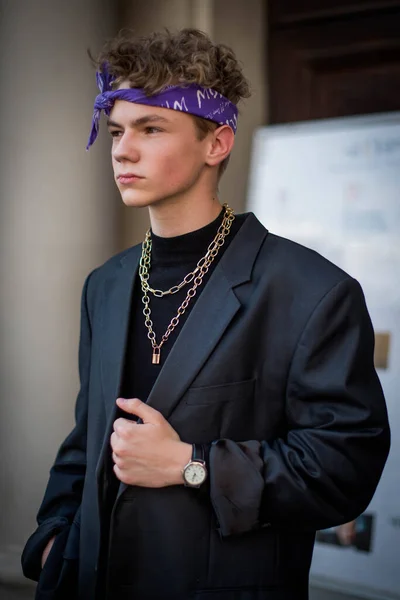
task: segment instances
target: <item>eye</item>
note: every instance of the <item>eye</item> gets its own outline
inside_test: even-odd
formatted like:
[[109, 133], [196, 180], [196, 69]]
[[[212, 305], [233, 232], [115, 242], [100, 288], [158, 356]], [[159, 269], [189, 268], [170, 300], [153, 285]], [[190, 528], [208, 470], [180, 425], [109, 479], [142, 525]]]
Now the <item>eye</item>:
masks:
[[122, 131], [118, 130], [110, 130], [109, 132], [111, 136], [111, 137], [116, 138], [121, 136], [122, 135]]
[[151, 126], [149, 126], [145, 128], [145, 133], [147, 134], [151, 134], [158, 133], [162, 131], [160, 128]]

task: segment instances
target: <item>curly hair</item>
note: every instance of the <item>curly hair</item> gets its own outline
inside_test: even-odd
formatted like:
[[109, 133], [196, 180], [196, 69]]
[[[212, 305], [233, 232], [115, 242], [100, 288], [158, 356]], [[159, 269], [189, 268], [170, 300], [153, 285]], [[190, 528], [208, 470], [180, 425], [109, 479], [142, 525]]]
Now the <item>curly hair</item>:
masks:
[[[114, 89], [127, 80], [131, 87], [142, 88], [147, 95], [157, 94], [168, 85], [174, 85], [195, 83], [216, 90], [229, 99], [232, 103], [237, 104], [241, 99], [250, 97], [250, 86], [232, 49], [223, 44], [214, 44], [206, 34], [196, 29], [187, 28], [174, 33], [167, 29], [140, 37], [135, 37], [132, 32], [124, 30], [116, 37], [108, 41], [98, 57], [93, 60], [98, 70], [104, 62], [108, 63], [108, 70], [115, 78], [113, 85]], [[216, 128], [216, 124], [200, 117], [193, 116], [196, 126], [199, 139], [203, 139], [208, 133]], [[220, 173], [226, 168], [227, 158], [221, 165]]]
[[110, 73], [115, 77], [114, 87], [118, 87], [122, 81], [129, 81], [132, 87], [142, 88], [149, 95], [157, 94], [168, 85], [174, 85], [196, 83], [205, 87], [215, 89], [236, 105], [240, 99], [250, 97], [249, 84], [245, 77], [232, 49], [222, 44], [214, 44], [206, 34], [198, 30], [187, 28], [174, 33], [167, 30], [136, 38], [131, 33], [123, 31], [115, 38], [108, 42], [95, 62], [98, 68], [103, 62], [107, 62]]

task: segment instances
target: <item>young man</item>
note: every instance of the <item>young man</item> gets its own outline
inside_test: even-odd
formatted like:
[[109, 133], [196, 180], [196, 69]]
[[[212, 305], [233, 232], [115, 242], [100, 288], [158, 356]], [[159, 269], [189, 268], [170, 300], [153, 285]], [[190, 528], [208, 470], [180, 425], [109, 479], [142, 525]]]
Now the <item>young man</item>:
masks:
[[76, 427], [60, 447], [38, 517], [39, 527], [28, 542], [23, 555], [24, 574], [39, 581], [37, 598], [97, 599], [302, 600], [308, 598], [308, 576], [316, 530], [352, 521], [369, 504], [383, 469], [389, 446], [389, 431], [384, 398], [373, 364], [374, 335], [359, 283], [316, 253], [268, 232], [252, 214], [236, 215], [218, 200], [217, 187], [235, 140], [238, 100], [249, 95], [248, 85], [231, 50], [213, 43], [199, 31], [185, 30], [175, 34], [165, 32], [138, 39], [112, 41], [100, 58], [98, 78], [101, 93], [97, 98], [89, 146], [97, 135], [100, 110], [105, 109], [112, 141], [112, 159], [116, 183], [127, 207], [148, 206], [152, 226], [143, 243], [118, 255], [89, 275], [83, 288], [80, 348], [81, 387], [76, 406]]

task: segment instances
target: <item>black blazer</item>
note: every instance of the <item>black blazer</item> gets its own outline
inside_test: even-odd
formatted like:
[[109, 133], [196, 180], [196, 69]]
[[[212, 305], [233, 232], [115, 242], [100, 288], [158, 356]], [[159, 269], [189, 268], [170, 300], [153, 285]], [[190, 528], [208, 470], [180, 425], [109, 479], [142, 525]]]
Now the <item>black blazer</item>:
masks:
[[[368, 506], [379, 480], [389, 450], [389, 429], [383, 393], [373, 365], [374, 336], [361, 288], [355, 280], [315, 252], [271, 234], [250, 214], [215, 268], [174, 345], [147, 401], [165, 416], [184, 441], [208, 445], [210, 479], [204, 489], [194, 490], [179, 485], [157, 490], [120, 486], [111, 521], [111, 538], [127, 540], [126, 545], [112, 544], [108, 562], [108, 597], [114, 599], [279, 600], [306, 599], [315, 531], [352, 520]], [[22, 559], [25, 575], [39, 581], [37, 598], [104, 598], [104, 564], [99, 561], [109, 529], [104, 520], [109, 489], [113, 478], [109, 443], [122, 377], [130, 302], [141, 250], [138, 245], [109, 260], [87, 278], [82, 294], [81, 333], [79, 354], [81, 385], [76, 407], [76, 426], [59, 450], [38, 517], [38, 529], [29, 540]], [[40, 555], [48, 539], [58, 531], [57, 542], [42, 573], [40, 569]]]

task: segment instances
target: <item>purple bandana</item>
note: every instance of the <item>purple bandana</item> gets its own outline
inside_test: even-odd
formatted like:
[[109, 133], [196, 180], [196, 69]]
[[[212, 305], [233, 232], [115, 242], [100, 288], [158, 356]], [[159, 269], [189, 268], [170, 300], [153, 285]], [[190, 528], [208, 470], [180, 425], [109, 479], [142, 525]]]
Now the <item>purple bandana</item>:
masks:
[[103, 65], [101, 71], [96, 73], [96, 80], [101, 93], [95, 99], [92, 127], [88, 142], [87, 151], [98, 136], [100, 115], [103, 109], [108, 116], [116, 100], [123, 100], [146, 105], [161, 107], [184, 112], [216, 122], [220, 125], [228, 124], [236, 134], [238, 108], [220, 93], [212, 89], [203, 87], [196, 84], [191, 84], [184, 87], [180, 86], [168, 86], [161, 92], [152, 96], [147, 96], [142, 89], [135, 88], [112, 90], [113, 77], [109, 73], [107, 67]]

